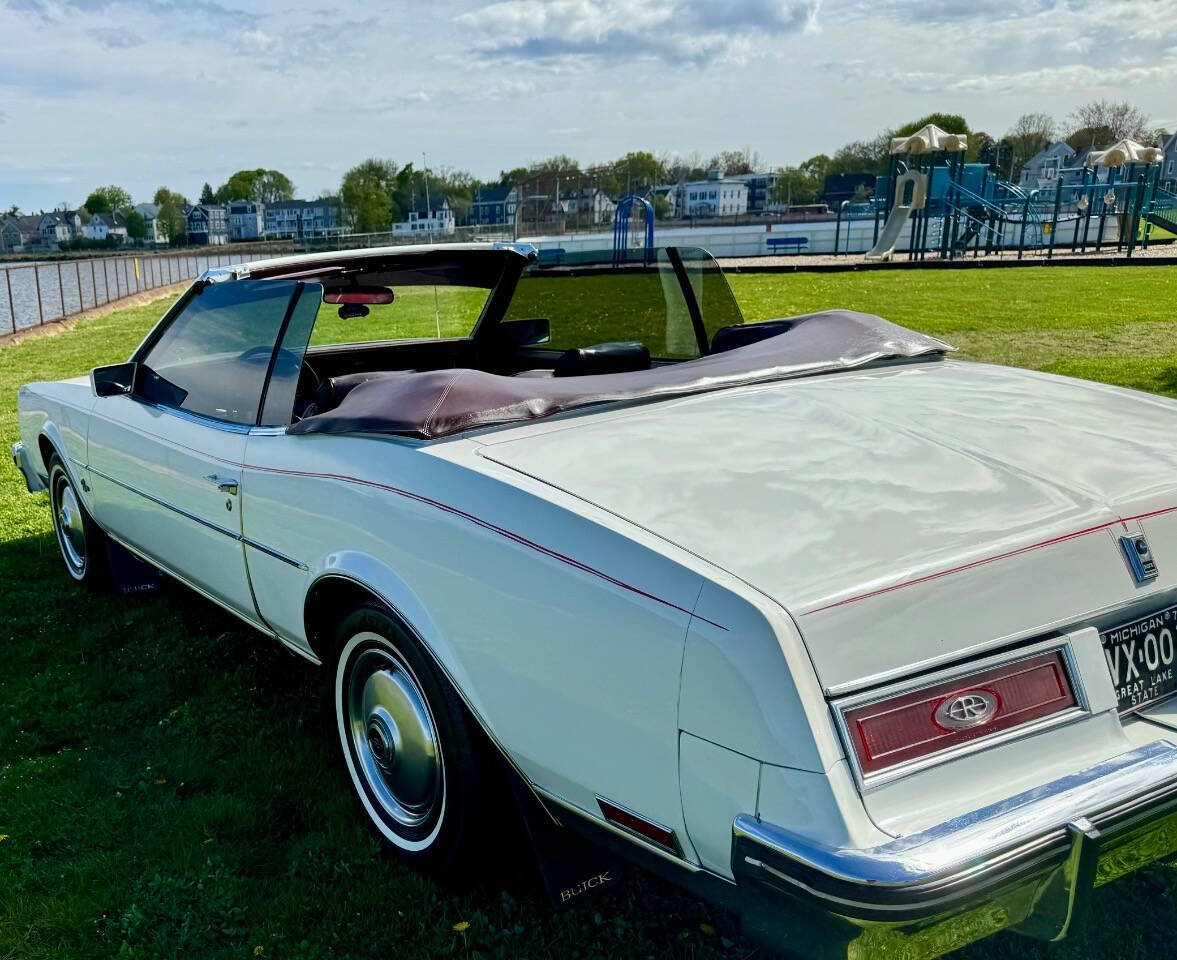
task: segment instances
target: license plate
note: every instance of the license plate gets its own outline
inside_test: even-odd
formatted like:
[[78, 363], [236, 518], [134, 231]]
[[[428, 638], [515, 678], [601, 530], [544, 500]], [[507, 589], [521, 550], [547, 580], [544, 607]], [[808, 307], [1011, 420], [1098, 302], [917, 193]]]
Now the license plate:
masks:
[[1177, 668], [1175, 650], [1175, 634], [1177, 630], [1177, 607], [1171, 607], [1139, 619], [1115, 626], [1101, 633], [1100, 637], [1119, 703], [1120, 712], [1133, 710], [1177, 691]]

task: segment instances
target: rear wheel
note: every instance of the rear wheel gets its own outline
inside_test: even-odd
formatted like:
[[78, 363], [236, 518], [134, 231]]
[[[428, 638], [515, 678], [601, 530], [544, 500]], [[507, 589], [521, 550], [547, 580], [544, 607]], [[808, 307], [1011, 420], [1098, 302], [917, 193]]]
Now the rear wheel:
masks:
[[403, 857], [443, 871], [473, 852], [480, 841], [485, 801], [485, 780], [460, 701], [409, 632], [381, 606], [366, 605], [352, 613], [342, 622], [336, 636], [338, 653], [332, 686], [332, 706], [347, 775], [371, 826]]
[[106, 585], [108, 568], [105, 536], [87, 512], [59, 455], [53, 454], [49, 463], [49, 491], [53, 525], [60, 552], [67, 571], [74, 580], [93, 589]]

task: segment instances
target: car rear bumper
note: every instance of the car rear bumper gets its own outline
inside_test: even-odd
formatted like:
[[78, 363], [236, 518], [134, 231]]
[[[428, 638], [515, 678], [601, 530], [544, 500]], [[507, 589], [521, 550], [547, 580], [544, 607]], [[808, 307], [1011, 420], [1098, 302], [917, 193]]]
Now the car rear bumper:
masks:
[[45, 488], [29, 457], [24, 444], [19, 441], [11, 445], [11, 453], [13, 461], [22, 474], [29, 492], [36, 492]]
[[1043, 939], [1061, 939], [1084, 914], [1092, 888], [1177, 850], [1177, 746], [1161, 739], [1089, 768], [960, 817], [870, 849], [830, 848], [749, 815], [739, 815], [734, 823], [733, 870], [740, 887], [756, 890], [795, 911], [799, 900], [805, 916], [816, 912], [849, 943], [866, 938], [861, 945], [877, 951], [882, 941], [903, 943], [903, 956], [934, 956], [1005, 927]]

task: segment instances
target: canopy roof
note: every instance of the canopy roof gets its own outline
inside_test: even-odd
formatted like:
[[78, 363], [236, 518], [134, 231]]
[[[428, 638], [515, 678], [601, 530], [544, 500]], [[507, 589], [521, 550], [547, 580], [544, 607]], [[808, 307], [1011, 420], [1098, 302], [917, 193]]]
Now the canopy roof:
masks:
[[949, 133], [933, 124], [928, 124], [915, 133], [905, 137], [896, 137], [891, 139], [890, 154], [911, 154], [915, 155], [938, 151], [957, 152], [964, 151], [967, 147], [967, 135]]
[[1162, 148], [1147, 146], [1131, 139], [1123, 139], [1107, 149], [1089, 151], [1085, 162], [1088, 167], [1102, 166], [1109, 167], [1122, 167], [1131, 163], [1139, 163], [1148, 164], [1160, 162], [1163, 156]]

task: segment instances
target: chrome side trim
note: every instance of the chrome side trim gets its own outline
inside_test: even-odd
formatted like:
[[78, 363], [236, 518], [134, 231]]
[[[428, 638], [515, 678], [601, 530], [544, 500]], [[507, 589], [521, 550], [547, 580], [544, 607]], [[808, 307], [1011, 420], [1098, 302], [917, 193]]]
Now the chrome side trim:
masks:
[[[947, 761], [980, 752], [1054, 727], [1079, 721], [1090, 715], [1089, 700], [1068, 638], [1055, 636], [1010, 653], [998, 654], [923, 676], [913, 682], [901, 682], [832, 702], [830, 707], [850, 769], [861, 792], [865, 793], [882, 785], [914, 774]], [[1076, 702], [1075, 706], [1051, 715], [918, 758], [870, 775], [863, 773], [845, 718], [846, 711], [969, 676], [994, 667], [1012, 665], [1035, 656], [1053, 652], [1060, 652]]]
[[184, 410], [180, 408], [152, 402], [135, 397], [133, 399], [157, 410], [197, 424], [225, 432], [244, 435], [251, 433], [252, 426], [225, 421]]
[[1177, 746], [1168, 740], [1158, 740], [1088, 768], [913, 834], [867, 849], [834, 848], [745, 814], [737, 816], [733, 825], [733, 868], [738, 875], [766, 875], [841, 907], [852, 906], [883, 912], [930, 911], [1047, 863], [1055, 865], [1065, 858], [1074, 840], [1071, 827], [1089, 823], [1106, 830], [1141, 816], [1158, 817], [1177, 808]]
[[305, 571], [309, 569], [306, 564], [285, 555], [280, 552], [230, 529], [218, 525], [185, 509], [114, 478], [95, 468], [90, 467], [90, 472], [126, 490], [222, 535], [267, 554], [298, 569]]

